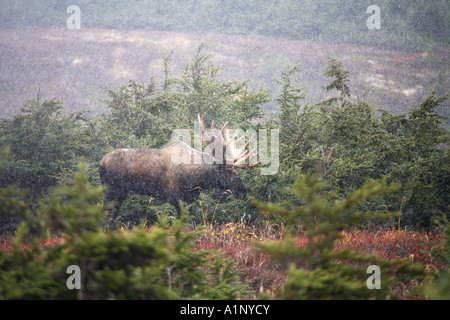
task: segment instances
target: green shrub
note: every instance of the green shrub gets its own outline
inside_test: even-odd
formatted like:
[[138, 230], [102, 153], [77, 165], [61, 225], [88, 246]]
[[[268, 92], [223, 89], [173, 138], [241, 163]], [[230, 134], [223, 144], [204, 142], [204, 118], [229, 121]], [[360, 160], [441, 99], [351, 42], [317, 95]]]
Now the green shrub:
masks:
[[[246, 294], [245, 286], [239, 283], [234, 264], [231, 260], [222, 258], [220, 254], [202, 250], [194, 250], [194, 246], [201, 231], [188, 231], [187, 226], [187, 213], [184, 209], [181, 218], [169, 224], [160, 214], [159, 227], [148, 229], [144, 225], [130, 230], [123, 228], [118, 231], [104, 232], [101, 226], [105, 223], [107, 207], [102, 205], [103, 194], [102, 188], [89, 186], [85, 172], [85, 166], [81, 165], [74, 179], [66, 185], [61, 185], [51, 190], [51, 200], [49, 204], [42, 203], [36, 216], [25, 210], [10, 252], [0, 250], [0, 298], [5, 299], [171, 299], [192, 298], [233, 299]], [[81, 274], [81, 290], [69, 290], [66, 284], [68, 267], [73, 265], [79, 266]], [[58, 241], [49, 245], [43, 245], [44, 241], [59, 234]]]
[[[345, 230], [348, 226], [369, 219], [389, 219], [393, 215], [384, 212], [360, 211], [360, 205], [365, 201], [386, 192], [390, 192], [399, 186], [387, 187], [384, 180], [371, 181], [348, 195], [342, 200], [338, 200], [335, 193], [329, 191], [326, 185], [315, 177], [301, 174], [291, 191], [297, 201], [287, 201], [284, 205], [254, 201], [256, 205], [265, 212], [271, 212], [279, 223], [283, 222], [290, 231], [282, 242], [273, 242], [257, 244], [259, 250], [269, 254], [275, 262], [284, 264], [288, 269], [288, 279], [283, 285], [279, 296], [284, 299], [390, 299], [396, 297], [393, 285], [400, 280], [415, 278], [422, 279], [424, 275], [424, 267], [417, 265], [411, 266], [410, 260], [397, 260], [392, 262], [381, 259], [374, 255], [363, 254], [347, 249], [335, 249], [335, 244], [342, 236], [341, 231]], [[368, 278], [367, 269], [370, 264], [379, 266], [382, 274], [380, 289], [369, 289], [366, 282]], [[301, 246], [295, 243], [295, 235], [304, 235], [307, 240], [305, 245]]]
[[271, 125], [280, 127], [280, 176], [295, 177], [295, 172], [300, 171], [311, 174], [318, 174], [326, 180], [342, 199], [356, 188], [371, 180], [384, 178], [391, 184], [398, 183], [403, 186], [395, 192], [386, 194], [377, 201], [370, 200], [365, 203], [367, 210], [383, 204], [390, 210], [402, 210], [400, 222], [403, 226], [422, 227], [429, 228], [434, 217], [439, 216], [438, 211], [445, 212], [450, 198], [450, 151], [448, 147], [449, 131], [444, 127], [443, 118], [436, 112], [436, 108], [447, 100], [449, 96], [437, 97], [433, 91], [420, 106], [412, 108], [405, 114], [391, 115], [386, 112], [377, 115], [369, 103], [361, 99], [358, 95], [354, 99], [349, 95], [348, 74], [342, 67], [339, 61], [330, 58], [325, 74], [333, 79], [329, 85], [324, 88], [328, 90], [335, 89], [340, 92], [335, 96], [313, 104], [301, 105], [302, 96], [293, 84], [291, 77], [298, 71], [297, 67], [284, 73], [281, 81], [283, 90], [279, 98], [281, 112]]
[[443, 227], [445, 231], [443, 242], [443, 253], [444, 251], [443, 261], [447, 268], [442, 270], [439, 271], [437, 278], [429, 283], [426, 289], [429, 299], [436, 300], [450, 300], [450, 271], [448, 267], [450, 264], [450, 224], [446, 216], [442, 216], [439, 223], [442, 229]]

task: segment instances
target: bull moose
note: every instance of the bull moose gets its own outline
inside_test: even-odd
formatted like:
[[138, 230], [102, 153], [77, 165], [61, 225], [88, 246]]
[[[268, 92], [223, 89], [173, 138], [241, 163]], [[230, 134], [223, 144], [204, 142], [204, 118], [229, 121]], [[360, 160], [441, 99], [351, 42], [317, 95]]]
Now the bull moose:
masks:
[[[106, 187], [105, 203], [116, 201], [110, 213], [110, 218], [114, 218], [118, 213], [123, 202], [129, 194], [147, 195], [171, 204], [180, 212], [180, 201], [187, 204], [192, 203], [197, 200], [202, 190], [215, 189], [213, 197], [217, 199], [230, 192], [235, 198], [242, 199], [246, 197], [247, 187], [235, 171], [235, 167], [246, 168], [258, 165], [258, 163], [250, 165], [249, 157], [254, 154], [243, 152], [247, 144], [240, 148], [236, 147], [237, 142], [234, 136], [230, 138], [226, 123], [217, 134], [211, 134], [205, 137], [206, 131], [202, 120], [199, 115], [202, 127], [202, 133], [207, 144], [217, 141], [221, 141], [223, 148], [222, 160], [218, 161], [214, 154], [208, 154], [192, 148], [185, 142], [177, 140], [173, 141], [158, 149], [117, 149], [104, 156], [100, 163], [99, 172], [101, 181]], [[178, 155], [190, 155], [190, 161], [174, 161]], [[228, 162], [225, 158], [225, 150], [229, 150], [233, 160]], [[200, 163], [193, 159], [201, 159]]]

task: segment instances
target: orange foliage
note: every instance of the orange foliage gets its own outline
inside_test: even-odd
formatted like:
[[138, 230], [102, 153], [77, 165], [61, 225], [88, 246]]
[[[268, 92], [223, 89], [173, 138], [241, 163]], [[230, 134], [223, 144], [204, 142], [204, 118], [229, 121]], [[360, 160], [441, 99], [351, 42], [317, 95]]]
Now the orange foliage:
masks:
[[[282, 239], [282, 234], [272, 228], [258, 228], [241, 224], [230, 223], [225, 225], [217, 226], [208, 226], [204, 235], [197, 244], [197, 249], [220, 250], [228, 257], [232, 258], [236, 263], [237, 269], [241, 270], [241, 282], [249, 281], [249, 285], [257, 292], [264, 292], [273, 296], [278, 288], [287, 278], [285, 271], [281, 266], [271, 263], [267, 254], [258, 253], [254, 251], [252, 241], [260, 241], [271, 240], [278, 241]], [[437, 269], [446, 268], [436, 256], [441, 249], [441, 244], [443, 237], [441, 233], [426, 231], [416, 231], [392, 228], [385, 230], [354, 229], [342, 232], [342, 237], [336, 244], [336, 249], [348, 248], [362, 253], [373, 254], [385, 259], [392, 260], [399, 258], [409, 258], [412, 262], [425, 264], [428, 268]], [[399, 290], [399, 294], [407, 299], [414, 299], [421, 298], [411, 294], [411, 288], [418, 284], [406, 284]], [[294, 243], [301, 247], [306, 245], [308, 240], [306, 236], [297, 236]]]
[[[0, 234], [0, 250], [6, 252], [12, 252], [13, 246], [12, 240], [11, 239], [11, 235], [6, 233], [2, 233], [4, 234]], [[39, 246], [44, 249], [47, 247], [56, 245], [65, 240], [61, 237], [54, 236], [47, 239], [41, 240], [38, 243]], [[30, 249], [27, 244], [23, 244], [21, 245], [23, 249]]]
[[[197, 242], [195, 250], [211, 250], [216, 252], [220, 250], [225, 256], [234, 260], [236, 264], [236, 269], [240, 271], [240, 281], [248, 283], [250, 288], [256, 293], [264, 293], [274, 296], [278, 288], [287, 278], [285, 270], [279, 265], [271, 263], [269, 255], [254, 251], [253, 241], [281, 241], [283, 237], [281, 231], [271, 227], [259, 227], [251, 226], [241, 223], [229, 223], [224, 225], [208, 225], [204, 233]], [[382, 258], [390, 260], [401, 258], [409, 258], [412, 262], [425, 264], [428, 268], [440, 269], [445, 267], [436, 255], [440, 253], [443, 234], [437, 232], [408, 230], [392, 228], [385, 230], [354, 229], [342, 232], [342, 238], [336, 242], [336, 249], [347, 248], [363, 253], [374, 254]], [[8, 252], [12, 250], [11, 236], [6, 234], [0, 234], [0, 250]], [[59, 237], [51, 237], [38, 243], [43, 248], [57, 244], [65, 239]], [[304, 246], [307, 242], [306, 236], [298, 236], [295, 243], [299, 246]], [[406, 284], [402, 295], [410, 299], [408, 286]]]
[[371, 254], [375, 254], [380, 257], [388, 260], [392, 260], [400, 258], [408, 258], [415, 262], [421, 263], [436, 268], [441, 268], [445, 267], [435, 257], [435, 255], [430, 252], [434, 249], [439, 250], [443, 237], [442, 233], [435, 233], [428, 231], [413, 231], [405, 229], [399, 229], [394, 228], [385, 230], [354, 230], [342, 232], [342, 239], [336, 243], [336, 248], [342, 248], [346, 247], [359, 252]]

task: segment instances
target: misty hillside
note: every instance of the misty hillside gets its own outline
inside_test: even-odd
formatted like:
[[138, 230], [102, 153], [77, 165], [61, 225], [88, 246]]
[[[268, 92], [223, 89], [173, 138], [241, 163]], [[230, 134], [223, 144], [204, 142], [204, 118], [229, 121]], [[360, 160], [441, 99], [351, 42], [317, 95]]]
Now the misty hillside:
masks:
[[[1, 0], [0, 28], [21, 28], [29, 26], [65, 26], [67, 18], [66, 10], [69, 5], [78, 5], [82, 12], [82, 28], [94, 27], [118, 29], [142, 29], [164, 31], [195, 32], [217, 32], [231, 34], [255, 34], [280, 38], [316, 40], [339, 43], [346, 42], [376, 46], [414, 49], [420, 51], [422, 46], [438, 43], [448, 45], [450, 37], [449, 13], [450, 9], [449, 2], [445, 0], [425, 1], [387, 0], [375, 2], [366, 0], [324, 0], [310, 1], [288, 0], [233, 0], [229, 1], [209, 0], [167, 0], [125, 1], [121, 0], [105, 1], [44, 0], [36, 2], [21, 0], [13, 1]], [[367, 32], [366, 21], [369, 15], [365, 12], [369, 6], [375, 4], [380, 7], [382, 22], [381, 30]]]
[[[370, 1], [319, 0], [314, 2], [291, 0], [278, 1], [270, 0], [219, 1], [215, 0], [189, 1], [182, 0], [160, 1], [65, 1], [46, 0], [37, 2], [0, 0], [0, 35], [0, 116], [7, 116], [15, 113], [39, 88], [44, 97], [64, 98], [69, 110], [90, 110], [96, 113], [104, 111], [105, 88], [113, 88], [131, 79], [147, 83], [152, 76], [162, 76], [163, 56], [172, 54], [172, 73], [182, 74], [181, 66], [190, 61], [197, 47], [203, 42], [217, 66], [224, 66], [221, 76], [225, 79], [241, 81], [249, 79], [251, 88], [267, 90], [270, 98], [275, 97], [278, 89], [277, 80], [288, 66], [300, 64], [302, 71], [297, 84], [305, 89], [307, 102], [324, 98], [322, 87], [328, 80], [322, 75], [327, 56], [341, 59], [345, 68], [350, 71], [352, 88], [361, 93], [367, 91], [368, 99], [377, 107], [397, 113], [419, 103], [434, 89], [442, 96], [450, 86], [447, 67], [449, 59], [449, 1], [415, 1], [413, 6], [409, 1], [383, 1], [378, 4], [381, 11], [381, 30], [369, 30], [366, 25]], [[79, 6], [81, 13], [81, 30], [69, 30], [66, 25], [71, 13], [66, 9], [73, 4]], [[270, 102], [264, 108], [275, 112], [276, 105]]]
[[[149, 82], [151, 77], [163, 77], [163, 56], [171, 54], [171, 71], [174, 76], [181, 75], [184, 64], [191, 61], [198, 46], [204, 43], [216, 66], [224, 66], [219, 76], [226, 81], [244, 81], [250, 79], [249, 85], [256, 89], [266, 89], [273, 99], [280, 88], [277, 81], [288, 66], [299, 64], [302, 70], [296, 80], [298, 86], [303, 87], [306, 94], [305, 102], [321, 100], [326, 93], [322, 88], [328, 80], [323, 74], [328, 56], [341, 59], [345, 68], [350, 71], [351, 88], [363, 93], [367, 88], [369, 100], [377, 107], [397, 113], [420, 103], [433, 89], [437, 89], [439, 94], [444, 94], [446, 88], [450, 87], [447, 66], [450, 53], [448, 49], [441, 48], [431, 52], [411, 53], [403, 51], [345, 44], [330, 44], [306, 40], [291, 40], [249, 35], [201, 34], [160, 31], [140, 31], [91, 28], [72, 30], [65, 28], [52, 28], [34, 27], [21, 30], [3, 30], [0, 36], [0, 96], [1, 117], [16, 113], [27, 100], [34, 96], [39, 88], [45, 98], [64, 98], [66, 107], [72, 110], [90, 110], [96, 113], [105, 111], [106, 106], [101, 100], [106, 98], [106, 89], [125, 84], [130, 79], [142, 82]], [[276, 104], [268, 103], [264, 109], [275, 111]]]

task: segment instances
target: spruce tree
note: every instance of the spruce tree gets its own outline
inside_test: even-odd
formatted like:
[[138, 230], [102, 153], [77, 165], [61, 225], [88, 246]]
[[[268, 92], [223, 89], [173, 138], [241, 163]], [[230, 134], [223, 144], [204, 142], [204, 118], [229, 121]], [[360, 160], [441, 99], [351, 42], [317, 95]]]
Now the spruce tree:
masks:
[[[288, 201], [283, 205], [271, 203], [254, 202], [263, 212], [272, 213], [278, 223], [284, 223], [289, 231], [282, 242], [272, 242], [257, 244], [260, 251], [267, 253], [277, 262], [286, 266], [288, 274], [288, 280], [284, 283], [280, 292], [280, 297], [284, 299], [381, 299], [390, 299], [396, 297], [393, 286], [398, 280], [415, 276], [422, 277], [423, 268], [419, 266], [410, 266], [410, 261], [400, 260], [392, 262], [381, 259], [374, 255], [361, 253], [347, 249], [335, 249], [336, 242], [343, 237], [343, 231], [350, 226], [368, 219], [387, 219], [392, 218], [393, 214], [382, 212], [360, 211], [360, 205], [365, 201], [386, 192], [394, 191], [398, 186], [386, 187], [386, 180], [376, 180], [368, 183], [352, 192], [342, 200], [338, 200], [335, 193], [331, 192], [328, 186], [316, 177], [309, 175], [301, 175], [290, 192], [295, 196], [295, 201]], [[381, 289], [368, 289], [367, 280], [370, 276], [367, 272], [369, 265], [375, 265], [381, 268]], [[296, 244], [296, 238], [299, 234], [306, 238], [306, 243], [302, 246]]]

